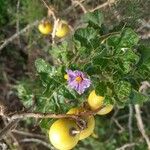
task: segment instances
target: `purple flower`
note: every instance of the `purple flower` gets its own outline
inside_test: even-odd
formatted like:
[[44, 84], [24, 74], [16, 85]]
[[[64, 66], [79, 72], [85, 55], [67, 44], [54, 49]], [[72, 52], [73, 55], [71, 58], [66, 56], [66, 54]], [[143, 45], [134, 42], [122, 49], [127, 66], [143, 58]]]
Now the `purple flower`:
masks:
[[67, 70], [68, 79], [67, 77], [68, 84], [70, 88], [74, 89], [80, 94], [84, 93], [85, 90], [89, 87], [91, 83], [90, 79], [87, 78], [83, 72], [77, 70], [73, 71], [71, 70]]

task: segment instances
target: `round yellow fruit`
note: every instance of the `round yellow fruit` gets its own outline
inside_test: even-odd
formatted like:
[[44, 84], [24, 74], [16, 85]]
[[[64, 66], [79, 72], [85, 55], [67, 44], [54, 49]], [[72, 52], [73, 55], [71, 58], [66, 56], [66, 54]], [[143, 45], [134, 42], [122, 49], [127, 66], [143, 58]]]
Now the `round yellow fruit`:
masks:
[[103, 115], [107, 114], [112, 111], [113, 107], [113, 105], [109, 105], [111, 104], [107, 105], [100, 110], [97, 114], [99, 115]]
[[60, 119], [56, 121], [55, 121], [50, 128], [49, 133], [49, 138], [51, 142], [54, 147], [60, 150], [69, 150], [71, 149], [78, 143], [79, 139], [79, 134], [76, 134], [72, 132], [73, 130], [76, 131], [78, 130], [78, 128], [75, 122], [75, 121], [67, 119]]
[[[84, 139], [88, 137], [93, 133], [95, 125], [95, 121], [94, 116], [90, 116], [88, 117], [83, 117], [83, 118], [87, 123], [87, 127], [83, 130], [81, 130], [79, 140], [80, 140]], [[73, 108], [69, 110], [67, 114], [74, 114], [78, 115], [80, 112], [84, 112], [84, 109], [82, 108]]]
[[59, 21], [58, 24], [58, 26], [57, 26], [55, 35], [60, 38], [65, 37], [67, 34], [68, 36], [68, 34], [70, 31], [70, 29], [67, 23], [63, 21]]
[[43, 34], [47, 35], [51, 33], [53, 29], [53, 28], [51, 23], [47, 21], [43, 21], [45, 22], [41, 22], [38, 26], [39, 31]]
[[88, 98], [88, 103], [91, 109], [94, 110], [95, 110], [99, 108], [103, 105], [104, 97], [96, 95], [95, 90], [93, 90], [90, 94]]

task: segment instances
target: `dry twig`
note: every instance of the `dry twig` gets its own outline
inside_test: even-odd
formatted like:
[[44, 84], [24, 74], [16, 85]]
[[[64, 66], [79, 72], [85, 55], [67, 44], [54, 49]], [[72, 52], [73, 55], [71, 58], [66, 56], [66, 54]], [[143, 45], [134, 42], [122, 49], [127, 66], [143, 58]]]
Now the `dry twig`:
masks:
[[[140, 133], [141, 131], [141, 133], [147, 144], [149, 150], [150, 150], [150, 140], [148, 136], [145, 131], [144, 126], [144, 122], [143, 124], [141, 113], [140, 107], [137, 103], [135, 106], [135, 110], [136, 114], [135, 117], [136, 115], [137, 125], [138, 126]], [[143, 81], [141, 87], [139, 88], [139, 92], [146, 94], [147, 87], [148, 88], [150, 88], [150, 83], [147, 81]]]
[[[20, 0], [18, 0], [17, 2], [17, 6], [16, 9], [17, 7], [17, 12], [16, 25], [16, 33], [19, 33], [20, 28], [19, 25], [19, 10], [20, 4]], [[21, 49], [21, 47], [20, 36], [18, 34], [18, 44]]]
[[19, 141], [21, 143], [27, 143], [34, 142], [40, 144], [41, 144], [46, 147], [52, 150], [55, 150], [55, 148], [51, 145], [46, 142], [39, 139], [31, 138], [27, 138]]
[[136, 145], [136, 143], [128, 143], [124, 145], [119, 148], [115, 149], [118, 150], [124, 150], [130, 147], [132, 147]]
[[2, 130], [0, 133], [0, 139], [2, 139], [4, 135], [5, 135], [13, 129], [16, 124], [21, 120], [19, 119], [28, 118], [56, 118], [54, 119], [58, 118], [56, 119], [63, 118], [68, 118], [76, 120], [76, 121], [79, 126], [79, 122], [85, 123], [83, 122], [85, 122], [82, 118], [81, 120], [81, 116], [87, 116], [94, 115], [100, 110], [104, 107], [102, 105], [102, 107], [94, 111], [86, 111], [81, 113], [77, 115], [65, 114], [58, 114], [48, 113], [32, 112], [18, 112], [14, 114], [13, 114], [9, 117], [8, 117], [11, 122], [3, 129]]
[[38, 25], [39, 21], [38, 20], [28, 25], [17, 33], [16, 33], [12, 36], [4, 41], [2, 45], [0, 45], [0, 51], [5, 47], [11, 42], [15, 39], [20, 35], [26, 32], [28, 31], [26, 30], [30, 30], [29, 29], [34, 27], [34, 26]]
[[90, 12], [94, 12], [96, 10], [103, 8], [112, 4], [115, 3], [116, 0], [108, 0], [108, 1], [100, 5], [99, 5], [93, 9], [91, 10], [90, 11]]
[[44, 139], [46, 137], [43, 135], [41, 135], [27, 132], [18, 130], [13, 129], [15, 130], [12, 130], [13, 133], [22, 135], [36, 138], [40, 138]]
[[113, 118], [113, 119], [117, 126], [120, 130], [119, 129], [119, 133], [121, 133], [125, 130], [118, 121], [117, 119]]
[[75, 4], [79, 5], [85, 14], [86, 12], [87, 14], [87, 11], [83, 4], [81, 4], [83, 3], [77, 0], [72, 0], [72, 3]]
[[12, 129], [16, 126], [19, 121], [19, 119], [15, 119], [17, 120], [13, 120], [9, 123], [8, 124], [7, 126], [0, 131], [0, 141], [3, 137], [3, 136], [7, 135], [10, 131], [11, 132]]
[[129, 132], [130, 142], [132, 142], [133, 138], [132, 128], [133, 114], [133, 107], [130, 103], [129, 106], [129, 112], [128, 125]]
[[136, 117], [137, 123], [138, 128], [146, 142], [148, 146], [148, 149], [150, 150], [150, 140], [148, 136], [145, 131], [144, 126], [142, 119], [140, 108], [140, 107], [137, 103], [135, 106]]

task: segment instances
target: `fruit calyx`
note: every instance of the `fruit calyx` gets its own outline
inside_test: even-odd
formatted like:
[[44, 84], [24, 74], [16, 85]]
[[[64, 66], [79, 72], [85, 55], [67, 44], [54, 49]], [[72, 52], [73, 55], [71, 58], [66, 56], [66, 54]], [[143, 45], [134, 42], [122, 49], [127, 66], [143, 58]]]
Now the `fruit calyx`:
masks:
[[83, 130], [87, 128], [87, 121], [85, 119], [81, 118], [79, 118], [76, 122], [80, 130]]
[[69, 132], [70, 136], [75, 136], [75, 135], [80, 133], [81, 132], [74, 127], [73, 127], [71, 128], [70, 128]]

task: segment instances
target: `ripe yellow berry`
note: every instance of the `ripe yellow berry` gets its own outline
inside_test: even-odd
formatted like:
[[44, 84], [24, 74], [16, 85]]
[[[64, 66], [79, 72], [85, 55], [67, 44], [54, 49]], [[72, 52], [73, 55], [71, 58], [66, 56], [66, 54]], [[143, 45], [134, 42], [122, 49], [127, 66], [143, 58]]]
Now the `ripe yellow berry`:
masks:
[[[86, 138], [90, 136], [93, 132], [95, 125], [95, 121], [94, 116], [90, 116], [88, 117], [83, 117], [83, 118], [87, 123], [87, 127], [83, 130], [81, 130], [79, 140], [85, 139]], [[80, 112], [84, 112], [85, 110], [82, 108], [74, 108], [70, 109], [67, 113], [68, 114], [74, 114], [78, 115]]]
[[113, 107], [113, 105], [106, 105], [105, 107], [100, 110], [97, 114], [102, 115], [103, 115], [107, 114], [112, 111]]
[[78, 131], [78, 128], [75, 122], [75, 121], [67, 119], [60, 119], [56, 121], [55, 121], [50, 128], [49, 133], [49, 138], [51, 142], [54, 147], [60, 150], [69, 150], [71, 149], [78, 143], [79, 139], [79, 133], [75, 133], [72, 131]]
[[43, 34], [47, 35], [51, 33], [53, 29], [53, 28], [51, 23], [47, 21], [43, 21], [45, 22], [41, 22], [38, 26], [39, 31]]
[[68, 25], [65, 21], [59, 21], [58, 24], [58, 26], [57, 26], [55, 35], [60, 38], [65, 37], [67, 34], [68, 36], [68, 34], [70, 31], [70, 29]]
[[95, 90], [93, 90], [90, 94], [88, 98], [88, 103], [91, 109], [94, 110], [95, 110], [99, 108], [103, 105], [104, 97], [96, 95]]
[[[101, 107], [104, 103], [104, 97], [96, 95], [95, 90], [93, 90], [90, 94], [88, 98], [88, 103], [91, 109], [94, 110], [95, 110]], [[112, 111], [113, 107], [114, 106], [110, 104], [105, 106], [96, 114], [100, 115], [104, 115], [107, 114]]]

